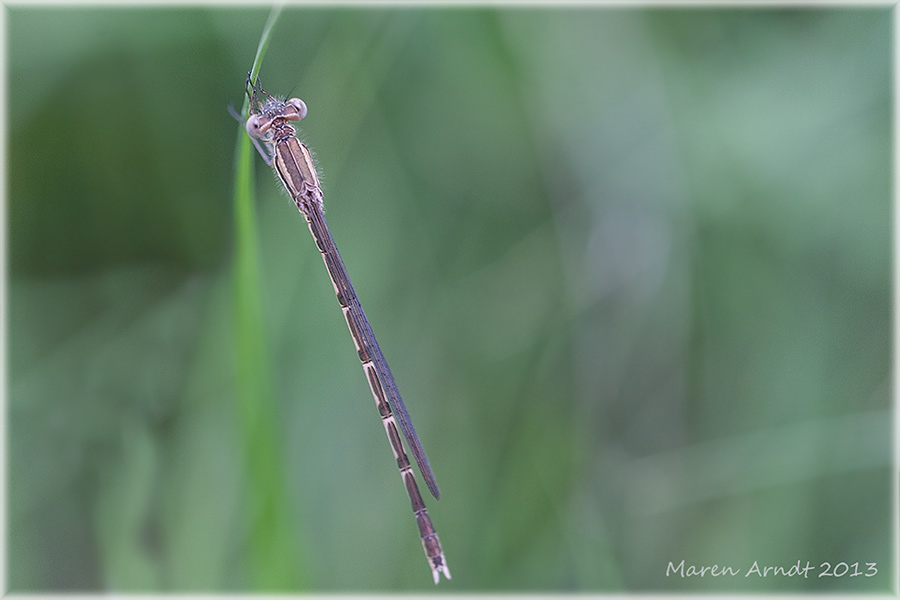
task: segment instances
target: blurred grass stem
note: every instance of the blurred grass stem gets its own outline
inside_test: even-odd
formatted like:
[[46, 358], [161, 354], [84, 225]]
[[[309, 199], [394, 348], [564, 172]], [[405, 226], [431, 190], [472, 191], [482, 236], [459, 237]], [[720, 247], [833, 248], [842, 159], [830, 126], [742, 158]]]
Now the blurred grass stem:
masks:
[[[240, 127], [236, 148], [234, 214], [235, 224], [234, 301], [233, 321], [235, 357], [236, 395], [239, 419], [244, 442], [244, 461], [249, 508], [247, 525], [248, 576], [253, 588], [267, 590], [294, 590], [303, 586], [299, 556], [301, 552], [290, 515], [297, 513], [287, 507], [281, 457], [283, 450], [271, 383], [265, 322], [261, 298], [261, 276], [255, 205], [251, 142]], [[263, 31], [251, 72], [258, 73], [275, 23], [281, 11], [279, 6], [272, 10]], [[246, 113], [248, 106], [246, 98], [241, 113]]]

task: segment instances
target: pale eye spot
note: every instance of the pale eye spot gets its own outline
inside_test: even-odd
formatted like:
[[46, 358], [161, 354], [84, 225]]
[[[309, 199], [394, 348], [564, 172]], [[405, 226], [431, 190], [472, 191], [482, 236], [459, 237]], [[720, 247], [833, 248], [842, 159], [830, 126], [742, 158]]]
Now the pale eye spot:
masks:
[[298, 117], [297, 120], [302, 120], [307, 114], [307, 106], [301, 99], [297, 98], [293, 98], [288, 101], [288, 104], [296, 109]]
[[258, 138], [262, 135], [259, 129], [259, 121], [257, 116], [252, 116], [247, 120], [245, 128], [247, 132], [251, 137]]

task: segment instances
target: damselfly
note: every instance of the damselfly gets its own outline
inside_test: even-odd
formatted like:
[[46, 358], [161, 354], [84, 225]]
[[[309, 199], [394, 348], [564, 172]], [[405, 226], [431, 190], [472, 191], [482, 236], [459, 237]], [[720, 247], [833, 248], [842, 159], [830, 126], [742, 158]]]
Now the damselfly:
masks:
[[[306, 104], [298, 98], [282, 101], [263, 91], [258, 78], [254, 81], [249, 73], [245, 90], [250, 100], [250, 114], [245, 124], [246, 131], [268, 165], [274, 168], [288, 193], [305, 219], [324, 261], [359, 356], [415, 515], [422, 544], [437, 585], [441, 572], [449, 580], [450, 575], [439, 540], [419, 491], [413, 472], [397, 428], [398, 424], [427, 485], [434, 497], [439, 498], [440, 493], [428, 460], [388, 365], [382, 353], [355, 291], [323, 214], [323, 195], [309, 149], [297, 139], [295, 129], [289, 122], [302, 120], [307, 114]], [[243, 118], [233, 112], [234, 116], [243, 123]]]

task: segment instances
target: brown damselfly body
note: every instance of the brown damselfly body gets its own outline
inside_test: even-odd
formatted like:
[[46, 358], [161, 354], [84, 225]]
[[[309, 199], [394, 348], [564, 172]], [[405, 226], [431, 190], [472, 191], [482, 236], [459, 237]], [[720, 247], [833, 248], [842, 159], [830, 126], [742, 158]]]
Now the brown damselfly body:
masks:
[[[360, 303], [323, 214], [323, 195], [309, 149], [298, 140], [292, 121], [299, 121], [307, 115], [307, 106], [298, 97], [282, 101], [264, 91], [257, 76], [255, 83], [249, 73], [245, 89], [250, 101], [250, 114], [244, 126], [255, 146], [269, 166], [273, 167], [300, 213], [304, 216], [324, 262], [355, 345], [414, 512], [422, 544], [437, 585], [441, 572], [449, 580], [450, 575], [439, 540], [419, 490], [397, 426], [402, 433], [429, 489], [435, 498], [439, 498], [440, 492], [427, 458], [391, 372]], [[233, 113], [242, 122], [241, 116]]]

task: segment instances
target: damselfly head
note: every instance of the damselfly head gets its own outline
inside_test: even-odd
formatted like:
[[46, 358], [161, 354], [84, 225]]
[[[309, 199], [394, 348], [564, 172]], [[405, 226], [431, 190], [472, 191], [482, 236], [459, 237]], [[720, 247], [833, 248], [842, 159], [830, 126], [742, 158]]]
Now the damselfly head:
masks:
[[300, 98], [292, 98], [286, 101], [281, 100], [271, 95], [262, 88], [258, 76], [255, 83], [248, 72], [248, 78], [246, 86], [246, 92], [250, 102], [250, 115], [246, 123], [246, 129], [249, 135], [256, 138], [262, 138], [279, 120], [286, 121], [300, 121], [307, 115], [307, 106]]
[[246, 123], [246, 129], [250, 137], [261, 138], [273, 127], [278, 120], [287, 121], [300, 121], [307, 115], [307, 106], [300, 98], [293, 98], [285, 102], [271, 97], [265, 104], [251, 104], [251, 113]]

